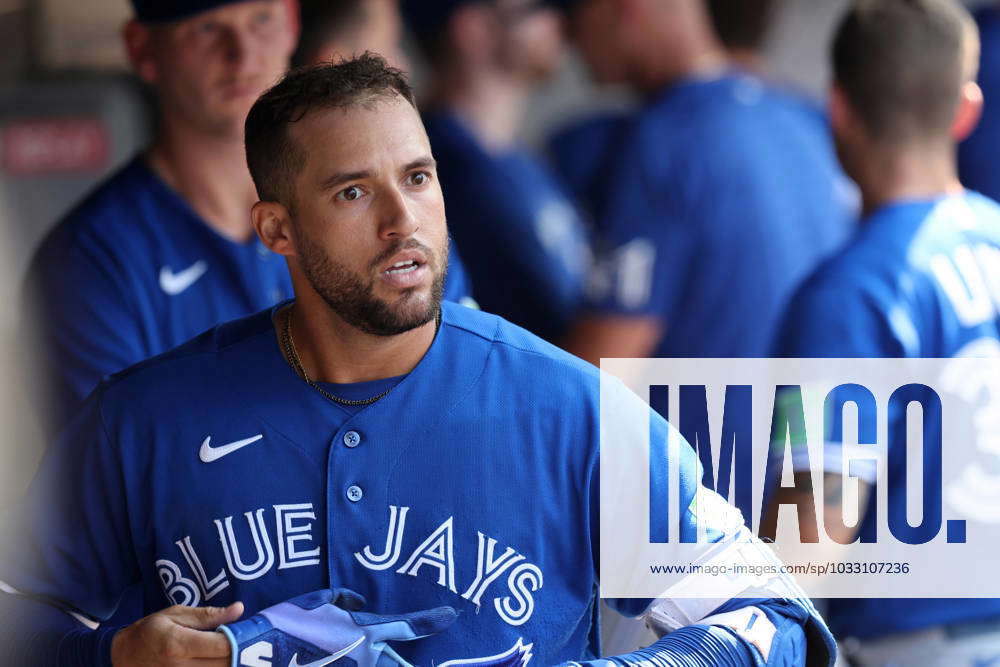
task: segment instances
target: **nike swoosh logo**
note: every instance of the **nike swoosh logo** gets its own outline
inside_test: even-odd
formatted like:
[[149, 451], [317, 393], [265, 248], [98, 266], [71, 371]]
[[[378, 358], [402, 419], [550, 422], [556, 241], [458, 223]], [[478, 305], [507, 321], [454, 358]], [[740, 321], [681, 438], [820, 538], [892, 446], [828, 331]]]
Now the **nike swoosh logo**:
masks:
[[207, 463], [211, 463], [241, 448], [258, 441], [263, 438], [262, 434], [216, 447], [210, 447], [211, 436], [206, 437], [202, 443], [199, 452], [199, 457], [202, 462]]
[[164, 292], [170, 295], [175, 295], [179, 294], [187, 289], [199, 279], [208, 269], [207, 263], [203, 260], [199, 261], [187, 268], [175, 274], [169, 266], [162, 267], [159, 276], [160, 285]]
[[297, 653], [293, 655], [287, 667], [323, 667], [331, 663], [348, 654], [363, 643], [365, 639], [364, 634], [350, 645], [333, 654], [307, 664], [302, 664], [297, 661]]

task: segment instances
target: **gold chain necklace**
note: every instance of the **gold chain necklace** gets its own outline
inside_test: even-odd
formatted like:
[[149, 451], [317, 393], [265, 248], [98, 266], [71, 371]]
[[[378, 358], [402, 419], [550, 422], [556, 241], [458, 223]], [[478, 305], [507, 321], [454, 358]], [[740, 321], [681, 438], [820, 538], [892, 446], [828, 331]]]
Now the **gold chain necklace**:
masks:
[[[385, 396], [394, 388], [395, 384], [376, 395], [366, 399], [355, 400], [341, 398], [329, 392], [310, 378], [303, 366], [293, 340], [291, 328], [291, 319], [294, 303], [286, 309], [284, 325], [282, 331], [281, 344], [286, 356], [291, 364], [294, 371], [310, 386], [330, 401], [347, 406], [366, 406], [376, 402]], [[435, 337], [440, 326], [441, 318], [439, 311], [436, 321]]]

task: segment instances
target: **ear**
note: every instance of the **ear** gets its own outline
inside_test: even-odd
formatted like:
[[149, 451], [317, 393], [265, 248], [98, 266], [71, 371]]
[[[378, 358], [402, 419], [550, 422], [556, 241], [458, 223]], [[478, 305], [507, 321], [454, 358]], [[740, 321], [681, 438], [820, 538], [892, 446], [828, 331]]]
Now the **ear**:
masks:
[[980, 120], [983, 106], [983, 93], [976, 82], [965, 82], [961, 90], [959, 104], [952, 124], [951, 135], [956, 142], [961, 142], [971, 134]]
[[127, 56], [140, 79], [146, 83], [152, 85], [156, 83], [158, 78], [158, 69], [153, 52], [153, 33], [151, 28], [135, 19], [131, 19], [124, 26], [122, 32]]
[[846, 96], [842, 88], [835, 81], [830, 88], [827, 105], [829, 120], [832, 132], [835, 136], [842, 134], [848, 130], [852, 123], [853, 114]]
[[285, 206], [277, 202], [259, 201], [251, 208], [251, 220], [256, 233], [265, 246], [273, 252], [286, 257], [296, 256], [296, 250], [292, 232], [292, 223], [290, 214]]

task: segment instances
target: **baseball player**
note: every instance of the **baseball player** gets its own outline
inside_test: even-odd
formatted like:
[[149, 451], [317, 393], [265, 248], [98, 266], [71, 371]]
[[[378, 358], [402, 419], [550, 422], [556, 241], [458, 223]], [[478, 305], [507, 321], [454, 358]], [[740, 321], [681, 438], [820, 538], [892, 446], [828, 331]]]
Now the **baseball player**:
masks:
[[[955, 146], [974, 126], [982, 99], [974, 80], [978, 46], [975, 25], [959, 3], [948, 0], [884, 0], [877, 3], [857, 3], [850, 9], [837, 31], [832, 51], [835, 83], [831, 92], [830, 114], [842, 163], [863, 193], [864, 214], [858, 232], [848, 246], [822, 265], [798, 291], [786, 316], [777, 347], [779, 354], [796, 357], [937, 357], [1000, 355], [1000, 308], [997, 267], [1000, 254], [1000, 208], [994, 201], [963, 188], [956, 173]], [[1000, 657], [1000, 599], [837, 599], [829, 601], [828, 613], [832, 629], [842, 638], [851, 638], [853, 665], [993, 665]], [[890, 512], [905, 511], [905, 493], [889, 494]], [[840, 469], [828, 469], [825, 485], [840, 490]], [[858, 531], [865, 531], [876, 519], [873, 504], [863, 515]], [[794, 492], [784, 490], [777, 502], [794, 498]], [[845, 543], [856, 537], [854, 530], [840, 536]], [[924, 420], [941, 419], [938, 413], [927, 411]], [[841, 460], [832, 448], [825, 461]], [[904, 414], [890, 414], [890, 419], [906, 419]]]
[[[0, 572], [0, 645], [20, 665], [395, 665], [609, 665], [589, 652], [596, 591], [599, 402], [597, 370], [498, 317], [440, 300], [448, 238], [435, 161], [405, 78], [377, 57], [365, 56], [349, 62], [293, 72], [257, 102], [247, 119], [247, 156], [261, 199], [251, 214], [261, 241], [288, 261], [296, 299], [212, 329], [177, 349], [138, 365], [101, 384], [48, 457], [11, 531], [5, 533]], [[785, 575], [731, 580], [752, 588], [753, 598], [618, 600], [615, 605], [630, 614], [648, 613], [666, 635], [643, 652], [618, 658], [613, 664], [726, 665], [829, 665], [831, 650], [823, 623]], [[742, 520], [717, 497], [698, 487], [694, 453], [682, 449], [684, 531], [702, 519], [727, 549], [769, 551], [742, 533]], [[145, 588], [148, 617], [128, 627], [84, 627], [111, 615], [121, 590], [136, 581]], [[668, 424], [653, 414], [637, 428], [663, 444]]]
[[985, 98], [981, 119], [969, 137], [959, 144], [959, 174], [965, 186], [993, 199], [1000, 199], [1000, 180], [994, 167], [994, 157], [1000, 146], [1000, 109], [995, 101], [1000, 95], [1000, 9], [994, 1], [980, 7], [974, 15], [980, 33], [981, 49], [978, 76], [978, 81]]
[[408, 62], [400, 46], [402, 34], [402, 21], [399, 11], [399, 0], [299, 0], [301, 8], [302, 30], [298, 46], [292, 57], [292, 66], [304, 66], [323, 61], [335, 61], [370, 51], [382, 55], [390, 64], [401, 69], [408, 69]]
[[518, 132], [532, 92], [552, 75], [564, 55], [560, 16], [556, 10], [533, 0], [406, 0], [402, 5], [405, 17], [432, 67], [431, 97], [425, 107], [424, 120], [438, 163], [441, 182], [448, 195], [449, 228], [464, 259], [480, 306], [553, 341], [562, 337], [581, 302], [585, 278], [591, 265], [588, 232], [572, 200], [547, 166], [518, 143]]
[[[284, 73], [297, 36], [297, 7], [294, 0], [187, 0], [176, 2], [133, 0], [136, 17], [124, 27], [127, 52], [138, 76], [156, 91], [161, 126], [153, 144], [95, 190], [54, 229], [33, 259], [27, 282], [26, 302], [40, 320], [42, 350], [50, 367], [54, 426], [61, 426], [104, 376], [171, 348], [222, 321], [254, 312], [290, 296], [292, 288], [284, 262], [255, 237], [246, 212], [256, 199], [243, 154], [243, 123], [253, 100]], [[461, 298], [467, 288], [458, 262], [452, 262], [447, 298]]]
[[626, 83], [645, 96], [646, 105], [633, 119], [607, 170], [603, 211], [598, 212], [603, 251], [587, 310], [568, 340], [568, 349], [588, 360], [610, 357], [680, 356], [726, 357], [767, 355], [779, 314], [793, 288], [845, 235], [850, 201], [842, 195], [832, 146], [820, 116], [808, 112], [803, 103], [732, 65], [714, 32], [703, 0], [563, 0], [569, 11], [571, 31], [593, 74], [601, 81]]

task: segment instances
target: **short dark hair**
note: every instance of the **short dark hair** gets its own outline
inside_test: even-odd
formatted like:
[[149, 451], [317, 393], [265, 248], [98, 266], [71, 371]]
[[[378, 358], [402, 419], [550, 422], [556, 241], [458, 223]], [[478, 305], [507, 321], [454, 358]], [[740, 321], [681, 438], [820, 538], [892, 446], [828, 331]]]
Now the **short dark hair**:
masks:
[[902, 143], [921, 138], [934, 140], [946, 138], [950, 130], [962, 87], [967, 82], [975, 79], [978, 62], [979, 45], [977, 28], [969, 13], [954, 0], [856, 0], [837, 30], [832, 47], [833, 77], [871, 136], [882, 143]]
[[300, 0], [301, 32], [298, 45], [290, 61], [294, 67], [310, 65], [318, 53], [328, 41], [355, 29], [370, 17], [366, 0]]
[[706, 4], [717, 35], [725, 48], [733, 50], [740, 49], [758, 50], [762, 47], [770, 28], [774, 12], [774, 0], [707, 0]]
[[245, 123], [245, 144], [248, 167], [261, 200], [278, 202], [294, 209], [293, 179], [305, 164], [306, 155], [302, 147], [290, 136], [288, 129], [291, 124], [300, 121], [311, 111], [371, 104], [376, 100], [400, 96], [416, 108], [413, 92], [403, 72], [388, 65], [383, 57], [367, 52], [360, 56], [336, 64], [328, 63], [292, 70], [277, 84], [262, 95], [252, 106]]

